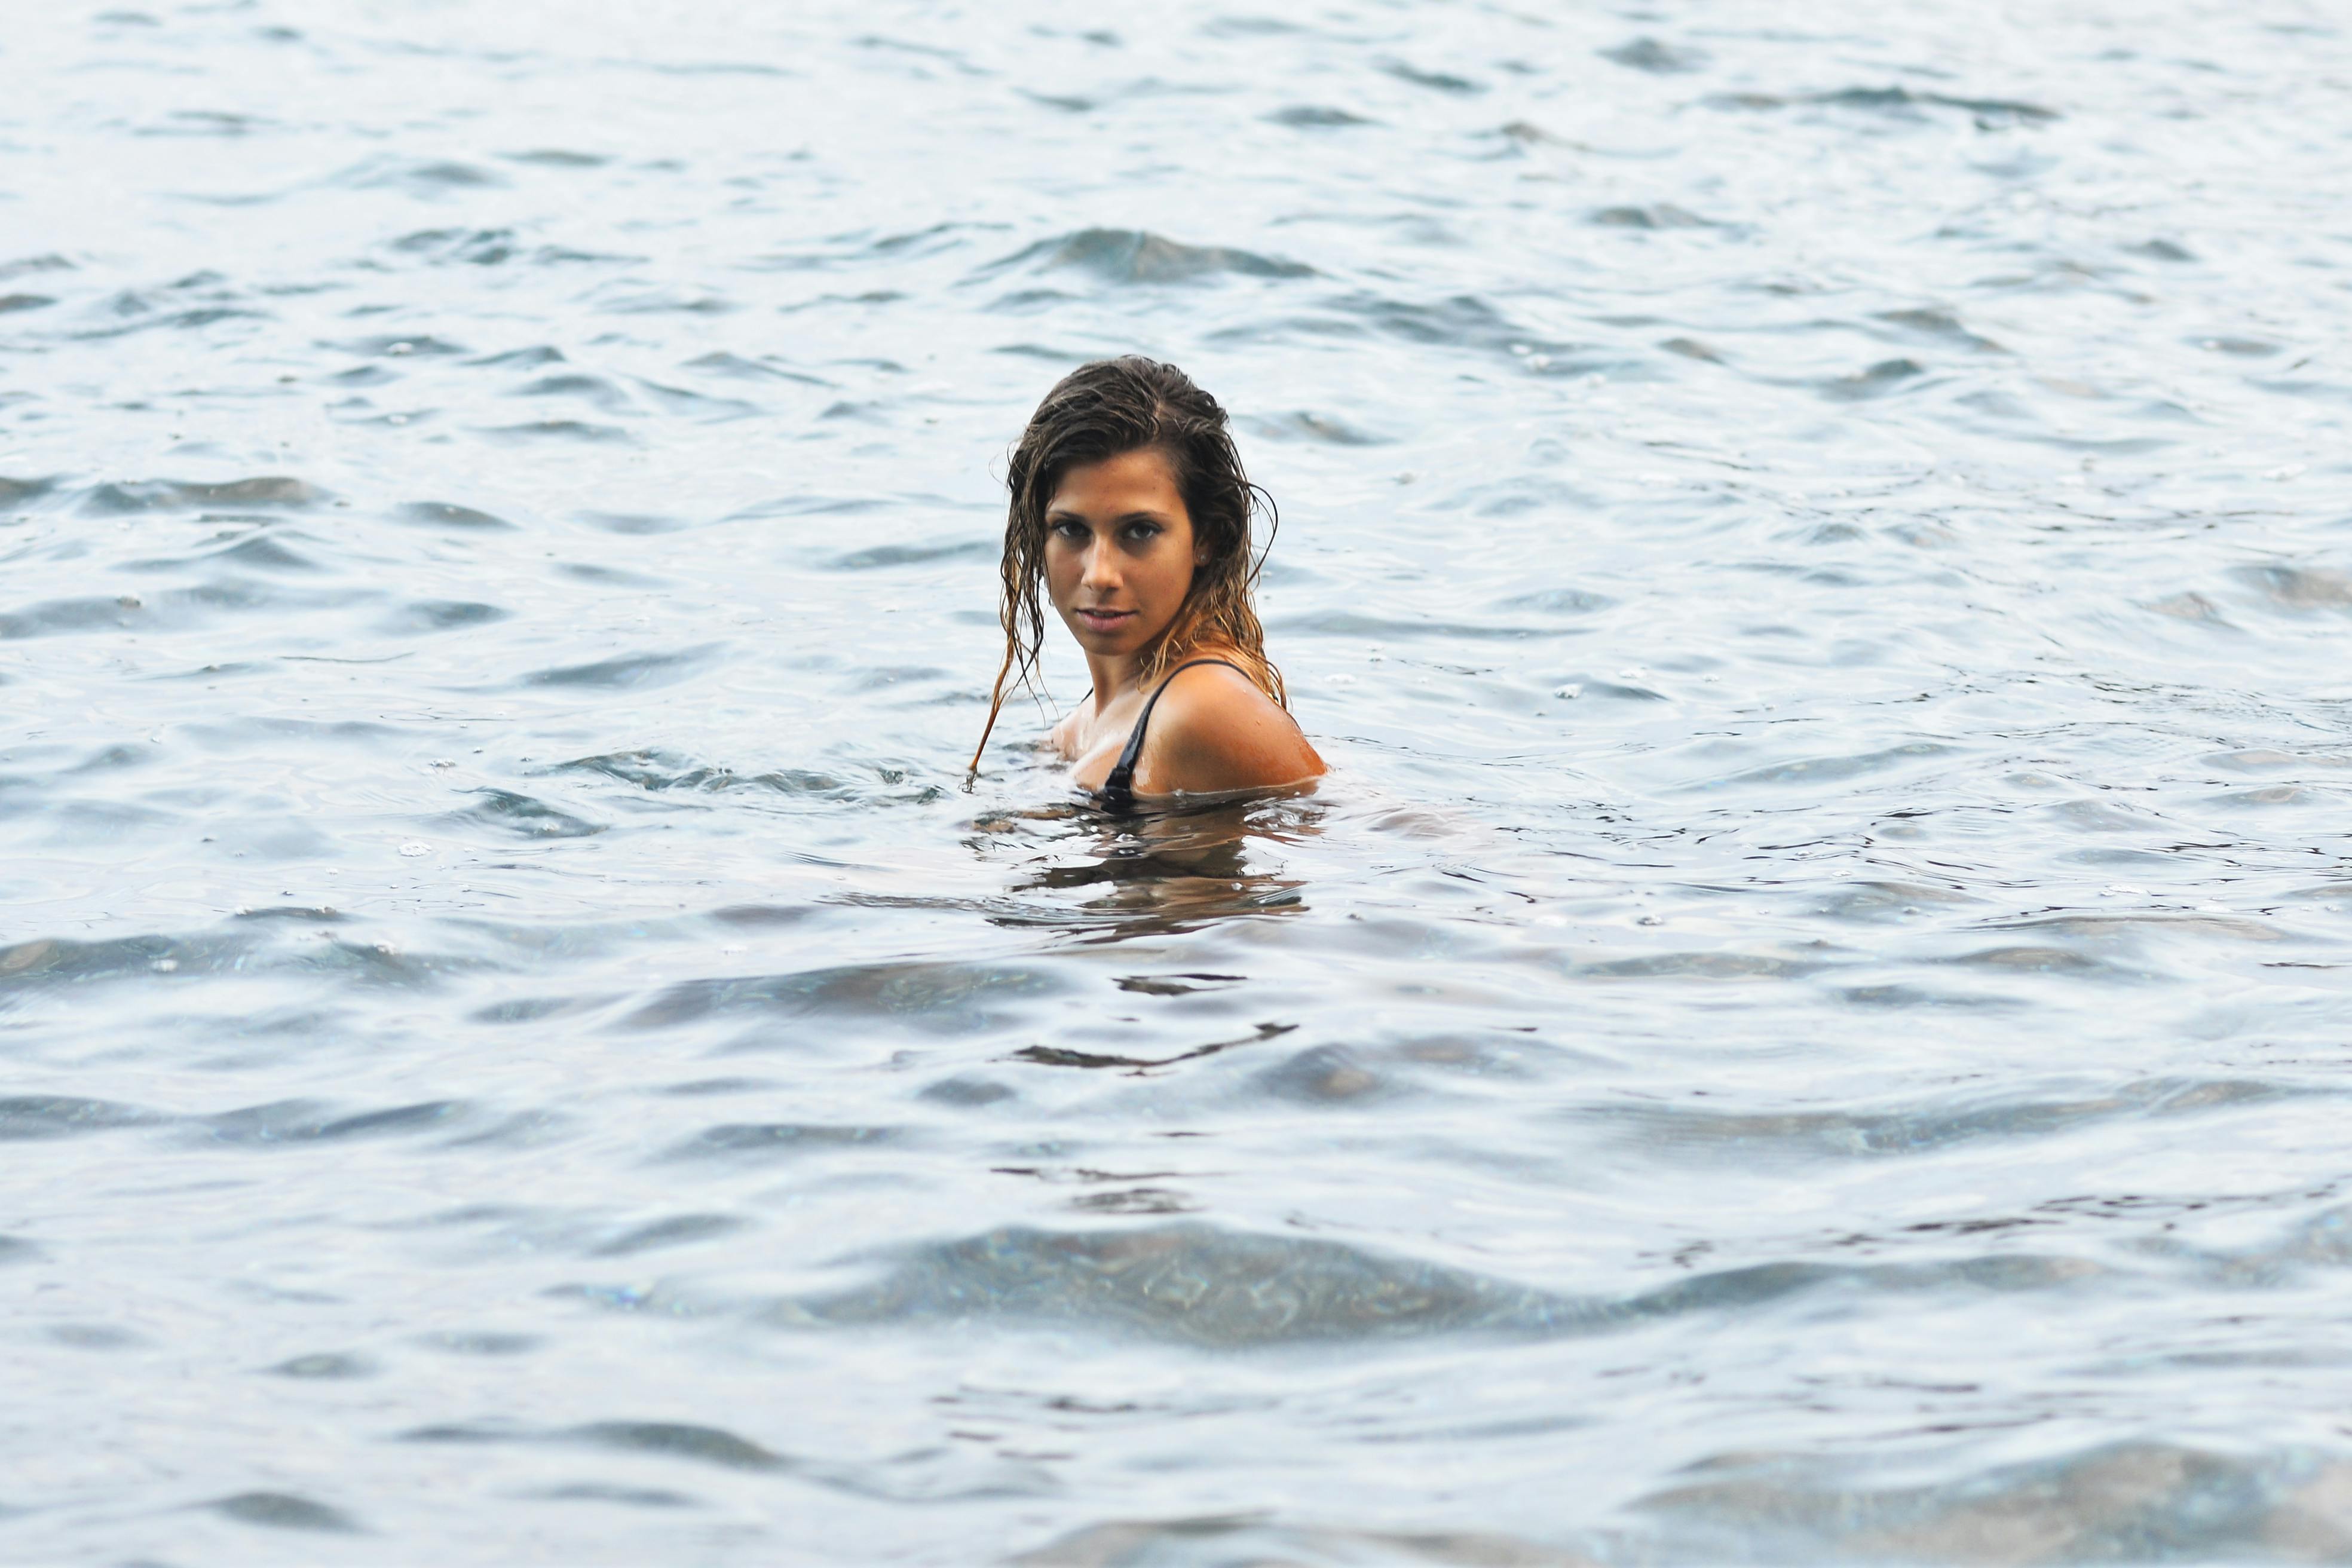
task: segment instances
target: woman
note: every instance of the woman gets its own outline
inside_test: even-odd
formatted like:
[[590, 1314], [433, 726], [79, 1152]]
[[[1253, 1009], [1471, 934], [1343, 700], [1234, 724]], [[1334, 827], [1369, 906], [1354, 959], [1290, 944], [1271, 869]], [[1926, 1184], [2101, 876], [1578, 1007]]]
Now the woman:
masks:
[[1039, 584], [1084, 652], [1094, 689], [1052, 732], [1051, 744], [1073, 764], [1073, 779], [1106, 810], [1125, 815], [1144, 799], [1301, 785], [1322, 775], [1325, 764], [1288, 715], [1281, 675], [1266, 658], [1251, 593], [1259, 563], [1251, 559], [1250, 516], [1260, 492], [1245, 478], [1222, 407], [1175, 367], [1134, 356], [1087, 364], [1061, 380], [1041, 404], [1011, 457], [1001, 615], [1007, 643], [974, 770], [1015, 670], [1025, 682], [1034, 674], [1044, 636]]

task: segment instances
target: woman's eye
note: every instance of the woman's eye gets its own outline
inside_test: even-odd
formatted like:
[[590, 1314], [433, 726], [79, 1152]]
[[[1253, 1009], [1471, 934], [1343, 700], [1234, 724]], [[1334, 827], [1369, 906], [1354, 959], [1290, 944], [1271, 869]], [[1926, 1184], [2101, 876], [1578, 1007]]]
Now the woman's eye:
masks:
[[1129, 539], [1139, 543], [1147, 542], [1156, 537], [1164, 531], [1156, 523], [1139, 522], [1129, 526], [1127, 531]]

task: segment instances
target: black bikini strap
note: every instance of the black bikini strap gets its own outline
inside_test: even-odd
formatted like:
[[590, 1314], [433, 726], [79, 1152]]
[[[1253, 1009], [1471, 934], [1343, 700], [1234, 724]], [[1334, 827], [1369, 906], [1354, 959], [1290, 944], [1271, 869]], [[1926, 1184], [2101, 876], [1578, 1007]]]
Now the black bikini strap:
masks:
[[1147, 726], [1156, 704], [1178, 674], [1197, 665], [1222, 665], [1244, 674], [1248, 673], [1232, 660], [1218, 658], [1203, 658], [1186, 661], [1173, 668], [1148, 698], [1123, 751], [1097, 793], [1106, 805], [1116, 812], [1131, 808], [1134, 799], [1132, 789], [1134, 773], [1146, 736]]

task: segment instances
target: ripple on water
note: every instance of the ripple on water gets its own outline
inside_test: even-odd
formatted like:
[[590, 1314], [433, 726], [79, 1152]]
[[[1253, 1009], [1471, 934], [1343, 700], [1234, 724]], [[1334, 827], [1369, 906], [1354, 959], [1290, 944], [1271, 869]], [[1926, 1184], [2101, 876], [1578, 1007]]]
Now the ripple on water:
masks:
[[482, 429], [479, 434], [485, 438], [504, 446], [545, 443], [578, 443], [589, 445], [632, 445], [636, 438], [625, 427], [573, 419], [550, 418]]
[[81, 511], [93, 516], [116, 516], [160, 510], [194, 510], [219, 507], [278, 507], [305, 510], [331, 498], [324, 490], [302, 479], [288, 476], [261, 476], [226, 481], [108, 481], [93, 486], [82, 495]]
[[529, 839], [586, 837], [605, 831], [605, 826], [569, 813], [546, 802], [516, 792], [487, 787], [467, 792], [477, 803], [462, 810], [442, 816], [435, 824], [445, 831], [480, 827]]
[[879, 1279], [867, 1285], [781, 1301], [766, 1313], [776, 1326], [793, 1329], [845, 1328], [945, 1320], [1143, 1338], [1223, 1352], [1465, 1335], [1540, 1339], [1612, 1332], [1694, 1314], [1735, 1311], [1828, 1286], [1935, 1294], [1956, 1287], [1997, 1291], [2067, 1290], [2105, 1272], [2083, 1260], [2027, 1255], [1978, 1255], [1923, 1265], [1858, 1267], [1781, 1261], [1697, 1274], [1622, 1297], [1575, 1296], [1321, 1238], [1250, 1234], [1197, 1221], [1099, 1231], [1052, 1231], [1016, 1226], [901, 1250]]
[[1277, 416], [1255, 416], [1243, 421], [1244, 427], [1255, 434], [1278, 440], [1305, 440], [1342, 447], [1375, 447], [1391, 444], [1391, 438], [1360, 429], [1335, 416], [1302, 410]]
[[638, 513], [622, 513], [591, 510], [575, 514], [575, 521], [598, 531], [623, 536], [638, 537], [683, 531], [694, 525], [685, 520], [670, 516]]
[[254, 936], [231, 931], [183, 936], [151, 933], [86, 942], [57, 938], [37, 938], [0, 949], [0, 997], [59, 985], [77, 986], [102, 980], [117, 980], [159, 973], [180, 974], [239, 969], [260, 952], [260, 943]]
[[1062, 993], [1068, 983], [1043, 967], [916, 963], [844, 965], [774, 975], [699, 979], [671, 985], [649, 1000], [625, 1020], [633, 1029], [666, 1028], [710, 1017], [819, 1017], [867, 1025], [887, 1020], [940, 1034], [972, 1034], [1009, 1020], [1010, 1011], [1024, 1002]]
[[488, 512], [478, 512], [468, 505], [457, 505], [452, 500], [409, 500], [393, 508], [393, 517], [433, 529], [511, 529], [516, 526], [501, 517], [491, 517]]
[[1269, 113], [1265, 118], [1275, 123], [1303, 130], [1329, 130], [1376, 124], [1375, 121], [1343, 108], [1325, 105], [1293, 105]]
[[900, 1130], [889, 1128], [762, 1123], [712, 1126], [675, 1147], [663, 1157], [671, 1160], [719, 1160], [735, 1163], [796, 1157], [850, 1149], [864, 1149], [904, 1142], [907, 1135]]
[[593, 1247], [591, 1255], [600, 1257], [625, 1257], [703, 1242], [745, 1230], [750, 1222], [729, 1215], [703, 1214], [675, 1215], [636, 1226]]
[[377, 626], [388, 634], [435, 633], [476, 627], [509, 618], [514, 613], [501, 606], [477, 602], [458, 601], [417, 601], [403, 605]]
[[426, 1101], [352, 1113], [338, 1113], [313, 1101], [296, 1100], [243, 1108], [202, 1118], [205, 1138], [208, 1142], [246, 1147], [302, 1146], [382, 1136], [404, 1136], [465, 1127], [473, 1118], [473, 1108], [454, 1101]]
[[1622, 66], [1656, 75], [1685, 74], [1703, 69], [1711, 58], [1705, 50], [1686, 46], [1679, 47], [1643, 35], [1618, 46], [1599, 50], [1600, 56]]
[[1588, 221], [1599, 226], [1649, 230], [1721, 228], [1727, 226], [1699, 216], [1673, 204], [1662, 202], [1642, 205], [1618, 205], [1596, 209], [1590, 214]]
[[331, 183], [358, 189], [394, 189], [422, 197], [437, 198], [466, 190], [506, 185], [509, 182], [496, 171], [458, 160], [418, 160], [379, 156], [335, 175]]
[[265, 1370], [276, 1375], [304, 1380], [352, 1381], [376, 1376], [381, 1371], [381, 1365], [372, 1357], [356, 1352], [316, 1352], [295, 1356]]
[[2352, 574], [2331, 569], [2276, 563], [2240, 568], [2235, 575], [2253, 587], [2272, 604], [2283, 609], [2297, 612], [2352, 609]]
[[0, 639], [18, 639], [88, 630], [95, 627], [128, 625], [126, 612], [144, 607], [135, 596], [126, 595], [110, 599], [91, 598], [54, 601], [29, 605], [0, 615]]
[[541, 376], [512, 391], [511, 396], [537, 398], [561, 398], [576, 400], [606, 414], [627, 414], [636, 412], [637, 404], [623, 387], [602, 376], [573, 372]]
[[1691, 1481], [1653, 1492], [1636, 1506], [1662, 1522], [1685, 1531], [1693, 1548], [1801, 1553], [1835, 1541], [1837, 1555], [1873, 1560], [1948, 1562], [2021, 1558], [2054, 1563], [2143, 1560], [2157, 1542], [2165, 1556], [2179, 1560], [2230, 1559], [2247, 1540], [2286, 1544], [2296, 1560], [2327, 1561], [2352, 1552], [2352, 1467], [2331, 1456], [2293, 1447], [2234, 1456], [2161, 1442], [2118, 1442], [2017, 1463], [1929, 1485], [1839, 1484], [1838, 1467], [1796, 1455], [1742, 1454], [1698, 1466]]
[[776, 1472], [802, 1468], [803, 1463], [719, 1427], [681, 1422], [605, 1420], [565, 1427], [537, 1428], [504, 1422], [441, 1425], [415, 1428], [400, 1435], [409, 1443], [446, 1445], [541, 1444], [579, 1447], [624, 1454], [656, 1457], [740, 1471]]
[[[296, 531], [276, 534], [252, 534], [208, 550], [180, 557], [161, 557], [125, 563], [128, 570], [149, 572], [183, 570], [204, 565], [223, 564], [267, 572], [316, 573], [329, 569], [323, 562], [293, 549], [290, 541], [316, 544], [320, 542]], [[205, 521], [230, 524], [247, 522], [267, 528], [268, 520], [215, 517]]]
[[433, 358], [463, 355], [468, 352], [462, 345], [428, 333], [378, 334], [332, 342], [321, 345], [338, 352], [371, 359]]
[[715, 351], [686, 362], [686, 368], [736, 380], [754, 382], [778, 381], [823, 388], [834, 384], [821, 377], [793, 367], [773, 358], [747, 358], [727, 351]]
[[[1739, 7], [1134, 7], [1083, 19], [1012, 0], [993, 7], [596, 7], [341, 6], [304, 33], [238, 6], [10, 13], [0, 192], [0, 1104], [11, 1430], [37, 1435], [0, 1490], [7, 1560], [1220, 1563], [2069, 1562], [2352, 1557], [2341, 1304], [2352, 1234], [2336, 1112], [2352, 1010], [2341, 354], [2343, 28], [2285, 6], [1874, 6], [1762, 28]], [[993, 661], [1004, 452], [1045, 387], [1077, 362], [1133, 350], [1201, 374], [1285, 514], [1261, 600], [1298, 720], [1335, 768], [1311, 797], [1108, 822], [1067, 798], [1024, 696], [965, 781]]]
[[2104, 1094], [2069, 1098], [2003, 1096], [1989, 1103], [1927, 1108], [1741, 1113], [1669, 1107], [1614, 1105], [1582, 1108], [1571, 1115], [1620, 1129], [1626, 1137], [1683, 1157], [1696, 1155], [1739, 1160], [1767, 1150], [1776, 1158], [1874, 1158], [1930, 1153], [1982, 1141], [2040, 1139], [2118, 1121], [2177, 1118], [2265, 1105], [2323, 1092], [2252, 1080], [2193, 1081], [2157, 1079], [2129, 1082]]
[[1315, 269], [1298, 262], [1233, 247], [1189, 245], [1139, 229], [1089, 228], [1036, 242], [979, 270], [973, 279], [992, 279], [1014, 269], [1040, 273], [1060, 270], [1076, 270], [1110, 284], [1140, 285], [1195, 282], [1226, 275], [1281, 279], [1312, 278]]
[[825, 563], [832, 570], [856, 572], [954, 561], [974, 561], [992, 559], [1002, 546], [996, 540], [955, 539], [918, 543], [875, 546], [834, 557]]
[[690, 678], [710, 665], [725, 645], [713, 643], [672, 652], [649, 651], [594, 661], [539, 670], [521, 676], [516, 683], [527, 687], [585, 688], [609, 689], [632, 689], [670, 685]]
[[251, 1491], [230, 1495], [202, 1506], [237, 1523], [278, 1530], [339, 1534], [362, 1533], [362, 1527], [349, 1514], [330, 1505], [297, 1494], [271, 1491]]
[[133, 1106], [68, 1097], [17, 1097], [0, 1099], [0, 1141], [17, 1142], [72, 1137], [131, 1127], [153, 1125], [167, 1119]]
[[2046, 124], [2063, 118], [2058, 111], [2022, 100], [1955, 96], [1929, 91], [1917, 91], [1899, 86], [1857, 86], [1806, 94], [1788, 95], [1751, 92], [1716, 95], [1706, 100], [1719, 108], [1769, 110], [1795, 107], [1819, 107], [1857, 110], [1897, 121], [1921, 122], [1929, 120], [1936, 110], [1955, 110], [1970, 115], [1980, 132]]
[[573, 759], [547, 771], [557, 773], [584, 773], [604, 776], [654, 794], [676, 790], [708, 793], [740, 789], [814, 800], [854, 802], [867, 798], [857, 786], [835, 775], [814, 772], [777, 771], [749, 773], [652, 748]]
[[470, 229], [452, 227], [420, 230], [389, 242], [389, 248], [405, 255], [419, 256], [434, 265], [498, 266], [513, 258], [519, 251], [512, 229]]
[[1549, 1542], [1479, 1529], [1387, 1531], [1286, 1524], [1263, 1517], [1214, 1514], [1161, 1519], [1125, 1519], [1086, 1526], [1007, 1559], [1013, 1568], [1123, 1568], [1129, 1564], [1168, 1564], [1171, 1568], [1228, 1563], [1372, 1563], [1451, 1568], [1494, 1564], [1519, 1568], [1601, 1568], [1604, 1559]]

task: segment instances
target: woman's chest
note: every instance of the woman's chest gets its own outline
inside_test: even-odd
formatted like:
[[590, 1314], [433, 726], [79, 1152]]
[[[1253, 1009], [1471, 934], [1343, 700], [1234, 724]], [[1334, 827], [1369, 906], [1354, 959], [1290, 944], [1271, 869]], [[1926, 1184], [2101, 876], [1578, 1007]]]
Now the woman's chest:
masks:
[[1121, 700], [1097, 716], [1080, 710], [1058, 726], [1054, 738], [1057, 750], [1069, 763], [1073, 783], [1082, 789], [1098, 791], [1120, 758], [1130, 738], [1139, 703]]

